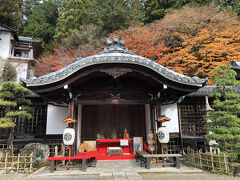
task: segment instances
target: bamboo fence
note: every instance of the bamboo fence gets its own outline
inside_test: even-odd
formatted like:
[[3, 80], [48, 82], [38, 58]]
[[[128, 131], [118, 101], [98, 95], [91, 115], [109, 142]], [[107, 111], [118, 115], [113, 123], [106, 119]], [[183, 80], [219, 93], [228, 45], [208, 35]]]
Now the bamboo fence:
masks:
[[211, 152], [202, 153], [201, 151], [195, 151], [195, 150], [188, 147], [187, 150], [187, 161], [194, 165], [195, 165], [201, 168], [201, 169], [205, 169], [212, 170], [221, 171], [229, 175], [229, 169], [227, 157], [225, 153], [221, 154], [214, 154]]
[[29, 172], [29, 173], [33, 171], [33, 156], [31, 152], [30, 156], [23, 156], [19, 154], [17, 155], [10, 156], [7, 154], [0, 154], [0, 170], [2, 170], [6, 173], [8, 171], [12, 170], [16, 172]]

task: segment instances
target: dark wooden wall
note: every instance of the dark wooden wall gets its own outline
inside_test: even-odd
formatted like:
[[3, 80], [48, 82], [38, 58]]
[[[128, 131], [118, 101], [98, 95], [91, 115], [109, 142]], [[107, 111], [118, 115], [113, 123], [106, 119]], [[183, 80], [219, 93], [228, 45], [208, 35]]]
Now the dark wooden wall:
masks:
[[204, 128], [206, 124], [206, 112], [205, 97], [186, 97], [183, 102], [179, 105], [180, 109], [181, 130], [183, 136], [201, 136], [205, 135], [206, 132]]
[[122, 105], [84, 105], [82, 111], [82, 139], [85, 140], [96, 139], [97, 133], [103, 130], [105, 138], [110, 138], [113, 131], [117, 131], [118, 138], [122, 138], [124, 132], [124, 128], [127, 128], [130, 137], [137, 136], [145, 137], [145, 105], [126, 105], [120, 104]]
[[[15, 138], [27, 138], [28, 136], [35, 137], [44, 137], [46, 134], [46, 126], [47, 110], [47, 106], [44, 102], [40, 101], [32, 101], [32, 103], [31, 107], [33, 108], [32, 117], [31, 119], [17, 118], [14, 119], [14, 120], [16, 124], [14, 132], [15, 134]], [[10, 128], [0, 128], [0, 139], [7, 139], [9, 135], [10, 131]], [[3, 117], [4, 115], [4, 111], [3, 107], [0, 107], [0, 117]]]

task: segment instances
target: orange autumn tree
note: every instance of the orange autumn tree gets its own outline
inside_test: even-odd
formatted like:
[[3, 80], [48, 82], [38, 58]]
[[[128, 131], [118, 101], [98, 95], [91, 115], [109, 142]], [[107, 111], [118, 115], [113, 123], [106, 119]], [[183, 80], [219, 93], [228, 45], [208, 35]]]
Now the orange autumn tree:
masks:
[[149, 58], [173, 70], [185, 75], [192, 76], [196, 75], [202, 78], [210, 77], [210, 71], [221, 64], [229, 64], [230, 60], [235, 60], [240, 61], [239, 51], [240, 53], [240, 23], [236, 15], [229, 12], [220, 12], [219, 8], [214, 6], [202, 6], [200, 7], [185, 7], [167, 14], [162, 20], [153, 23], [140, 28], [135, 27], [115, 32], [116, 35], [120, 35], [126, 39], [125, 45], [133, 52], [139, 55]]
[[129, 50], [138, 55], [141, 56], [148, 58], [154, 61], [158, 61], [160, 63], [164, 65], [166, 64], [166, 59], [168, 58], [168, 54], [167, 53], [168, 49], [164, 44], [164, 43], [154, 31], [150, 31], [148, 28], [144, 27], [131, 27], [128, 29], [115, 31], [112, 35], [113, 36], [118, 36], [125, 39], [125, 45]]
[[195, 36], [191, 37], [184, 35], [180, 35], [184, 40], [183, 45], [184, 47], [179, 50], [175, 52], [171, 53], [171, 57], [168, 61], [168, 65], [167, 66], [178, 71], [190, 76], [195, 75], [203, 78], [209, 76], [212, 69], [215, 69], [217, 66], [227, 64], [232, 60], [240, 60], [240, 26], [234, 27], [228, 27], [222, 31], [213, 30], [203, 29]]
[[[174, 34], [182, 39], [181, 48], [173, 48], [173, 52], [171, 53], [171, 57], [168, 61], [168, 67], [176, 70], [190, 76], [195, 75], [203, 78], [209, 76], [212, 69], [214, 69], [219, 65], [229, 64], [230, 60], [240, 60], [240, 23], [236, 16], [230, 13], [220, 13], [218, 8], [214, 7], [211, 13], [215, 13], [208, 17], [204, 16], [198, 19], [199, 23], [195, 25], [187, 24], [189, 23], [184, 24], [185, 28], [188, 32], [180, 31]], [[209, 9], [201, 9], [209, 15]], [[195, 16], [199, 14], [195, 11]]]
[[74, 47], [66, 49], [55, 49], [53, 55], [46, 55], [42, 57], [38, 60], [36, 62], [35, 72], [35, 76], [41, 76], [58, 70], [72, 63], [78, 59], [76, 58], [82, 57], [86, 57], [95, 54], [95, 51], [91, 50], [92, 49], [87, 46], [82, 46], [78, 47]]
[[[147, 25], [143, 27], [133, 27], [123, 30], [118, 30], [106, 37], [118, 35], [126, 40], [125, 46], [131, 50], [135, 54], [148, 58], [182, 74], [190, 76], [198, 76], [201, 78], [210, 77], [210, 71], [220, 64], [229, 64], [230, 60], [240, 61], [240, 22], [237, 16], [229, 12], [220, 12], [219, 8], [214, 6], [201, 6], [199, 7], [186, 7], [174, 11], [167, 14], [163, 19]], [[67, 46], [68, 48], [64, 50], [56, 49], [54, 56], [47, 56], [38, 61], [36, 69], [37, 75], [42, 75], [59, 69], [75, 61], [78, 56], [85, 57], [99, 52], [104, 38], [98, 36], [94, 28], [84, 30], [85, 33], [79, 32], [69, 37], [68, 41], [62, 42], [63, 46]], [[82, 39], [90, 39], [90, 41], [82, 41]], [[81, 46], [76, 47], [77, 43]]]
[[35, 76], [41, 76], [58, 70], [71, 63], [76, 60], [77, 56], [78, 53], [77, 53], [76, 49], [71, 49], [65, 50], [55, 49], [53, 55], [46, 55], [42, 57], [38, 60], [36, 62], [35, 72]]

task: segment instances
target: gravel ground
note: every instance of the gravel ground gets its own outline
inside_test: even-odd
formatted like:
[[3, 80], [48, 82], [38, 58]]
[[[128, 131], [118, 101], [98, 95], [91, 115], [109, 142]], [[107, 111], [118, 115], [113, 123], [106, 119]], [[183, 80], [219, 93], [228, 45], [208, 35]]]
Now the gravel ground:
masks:
[[139, 174], [142, 176], [143, 180], [240, 180], [240, 177], [231, 177], [222, 175], [218, 175], [204, 172], [205, 173], [197, 174], [182, 174], [184, 173], [178, 174], [171, 174], [169, 173], [165, 174], [153, 173], [149, 173]]
[[[140, 175], [142, 176], [143, 180], [240, 180], [240, 177], [231, 177], [213, 174], [204, 172], [204, 173], [198, 174], [194, 174], [174, 173], [141, 173]], [[15, 174], [13, 175], [0, 175], [0, 180], [49, 180], [47, 179], [54, 180], [99, 180], [100, 178], [99, 174], [95, 174], [77, 175], [73, 175], [51, 176], [32, 176], [19, 174]]]
[[73, 175], [57, 176], [43, 176], [45, 177], [39, 176], [40, 177], [25, 175], [0, 175], [0, 180], [99, 180], [99, 175], [82, 175], [78, 176], [74, 175], [73, 177]]

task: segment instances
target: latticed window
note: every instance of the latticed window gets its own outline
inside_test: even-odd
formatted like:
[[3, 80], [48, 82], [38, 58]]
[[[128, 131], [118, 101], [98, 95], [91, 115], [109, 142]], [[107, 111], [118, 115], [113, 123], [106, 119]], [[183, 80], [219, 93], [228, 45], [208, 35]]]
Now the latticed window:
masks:
[[[36, 136], [34, 137], [46, 135], [45, 134], [46, 128], [47, 105], [41, 102], [32, 102], [32, 106], [33, 110], [32, 114], [32, 118], [27, 120], [24, 118], [15, 118], [14, 121], [16, 124], [14, 131], [16, 137], [20, 137], [23, 138], [30, 135], [31, 136]], [[10, 131], [10, 128], [0, 128], [0, 139], [7, 139], [9, 135]], [[3, 107], [0, 107], [0, 117], [2, 117], [5, 115], [5, 111]]]
[[46, 128], [47, 110], [47, 105], [43, 104], [44, 103], [39, 103], [33, 102], [33, 107], [32, 118], [24, 121], [24, 134], [29, 135], [40, 136], [45, 135]]
[[206, 123], [205, 114], [206, 116], [206, 111], [205, 98], [203, 97], [186, 97], [183, 102], [179, 105], [180, 109], [181, 130], [183, 136], [200, 136], [205, 135], [205, 131], [204, 127]]

